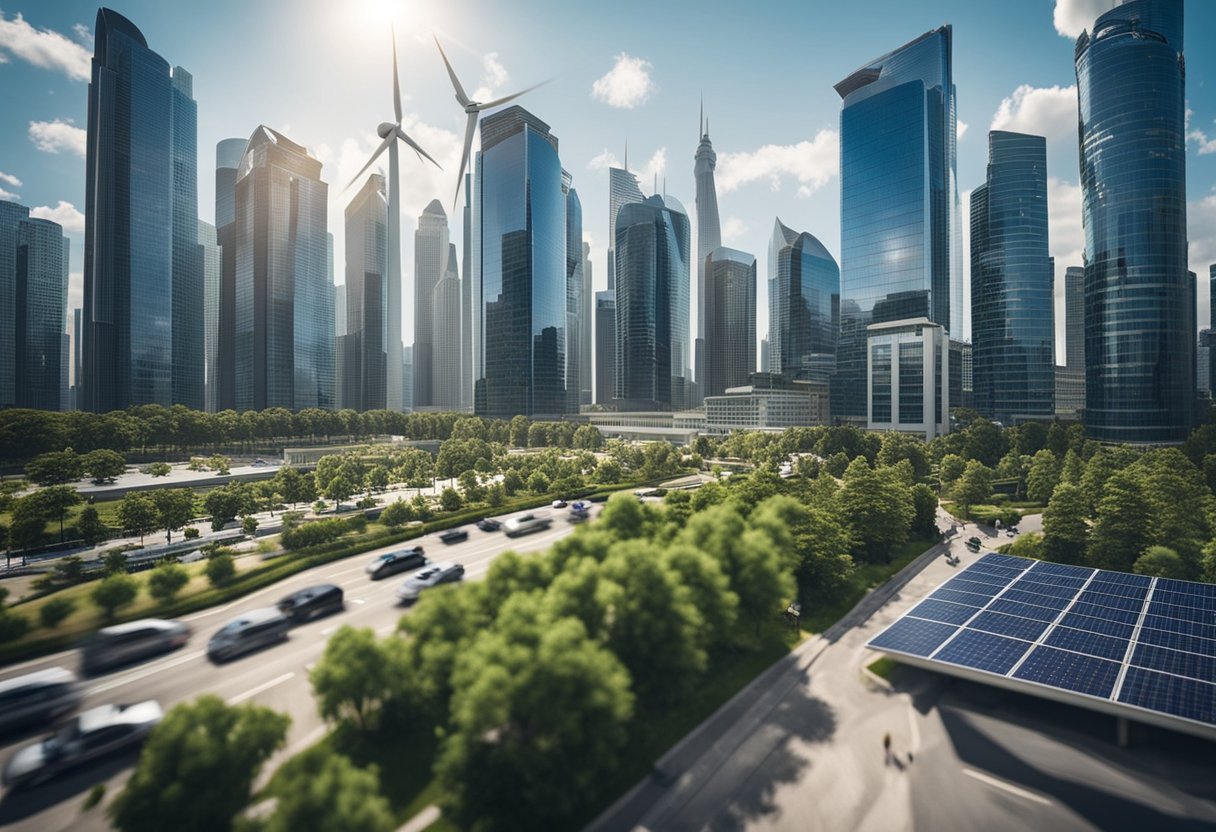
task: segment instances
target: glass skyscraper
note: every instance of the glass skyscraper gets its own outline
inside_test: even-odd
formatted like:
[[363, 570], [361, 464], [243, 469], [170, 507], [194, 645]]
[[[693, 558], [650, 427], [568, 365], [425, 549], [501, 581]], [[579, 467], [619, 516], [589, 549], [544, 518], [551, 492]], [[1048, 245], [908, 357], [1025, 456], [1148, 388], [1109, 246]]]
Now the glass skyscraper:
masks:
[[221, 263], [216, 383], [216, 410], [221, 411], [236, 408], [236, 351], [235, 330], [236, 308], [236, 210], [235, 206], [237, 173], [247, 145], [246, 138], [231, 138], [218, 141], [216, 148], [215, 197], [216, 238], [220, 247]]
[[104, 412], [142, 403], [203, 405], [202, 281], [200, 253], [197, 246], [196, 117], [189, 75], [152, 51], [136, 26], [117, 12], [102, 7], [97, 14], [88, 102], [83, 310], [83, 409]]
[[1055, 366], [1056, 414], [1063, 418], [1075, 419], [1083, 412], [1085, 405], [1085, 340], [1084, 267], [1070, 266], [1065, 268], [1064, 285], [1065, 317], [1064, 321], [1065, 341], [1064, 357], [1066, 366]]
[[608, 264], [607, 285], [609, 291], [614, 290], [616, 273], [615, 264], [615, 247], [617, 214], [623, 205], [633, 202], [641, 202], [644, 198], [635, 175], [627, 170], [627, 156], [625, 169], [609, 167], [608, 171], [609, 179], [609, 225], [607, 266]]
[[235, 192], [236, 236], [235, 278], [236, 406], [237, 410], [261, 410], [272, 406], [296, 410], [312, 407], [332, 409], [335, 404], [334, 318], [327, 227], [327, 184], [320, 180], [321, 164], [302, 147], [268, 127], [261, 126], [252, 133], [239, 169]]
[[582, 299], [582, 307], [580, 313], [580, 336], [579, 357], [580, 404], [592, 404], [593, 374], [593, 345], [594, 297], [592, 265], [590, 259], [590, 244], [581, 240], [582, 276], [583, 280]]
[[615, 396], [616, 390], [616, 325], [615, 294], [613, 290], [595, 292], [595, 403], [603, 405], [610, 404]]
[[797, 378], [828, 383], [835, 369], [840, 320], [841, 272], [835, 260], [819, 240], [807, 232], [795, 232], [776, 218], [770, 245], [768, 264], [769, 272], [769, 339], [775, 370], [790, 379]]
[[461, 305], [460, 284], [455, 245], [449, 242], [449, 251], [443, 277], [435, 284], [431, 305], [433, 318], [432, 406], [450, 411], [458, 410], [460, 406], [460, 321]]
[[583, 333], [584, 290], [582, 224], [581, 202], [576, 189], [570, 187], [570, 175], [563, 170], [563, 189], [566, 194], [566, 271], [567, 337], [566, 370], [567, 412], [578, 413], [583, 384], [581, 380]]
[[1182, 0], [1131, 0], [1100, 16], [1076, 44], [1076, 74], [1078, 82], [1082, 213], [1085, 235], [1085, 287], [1086, 429], [1096, 440], [1153, 444], [1183, 442], [1193, 425], [1195, 331], [1189, 320], [1194, 303], [1188, 278], [1185, 166], [1185, 84]]
[[476, 224], [474, 262], [479, 279], [474, 288], [475, 327], [480, 333], [474, 360], [476, 414], [504, 418], [563, 414], [566, 407], [565, 372], [566, 350], [566, 210], [557, 140], [548, 125], [520, 106], [512, 106], [481, 120], [481, 149], [477, 156], [474, 210]]
[[703, 391], [705, 396], [722, 395], [726, 389], [748, 385], [756, 364], [756, 259], [753, 255], [726, 247], [718, 247], [707, 254], [705, 264], [704, 330], [702, 340], [705, 351], [705, 374]]
[[703, 118], [699, 128], [700, 140], [694, 157], [695, 201], [697, 220], [697, 266], [698, 322], [695, 355], [695, 376], [702, 396], [711, 395], [706, 388], [708, 371], [707, 356], [702, 354], [709, 348], [706, 344], [708, 325], [706, 306], [708, 299], [706, 256], [721, 246], [721, 231], [714, 176], [717, 156], [709, 136], [708, 127]]
[[956, 177], [956, 110], [952, 63], [952, 29], [944, 25], [858, 69], [834, 87], [841, 97], [841, 326], [832, 407], [834, 415], [854, 422], [866, 419], [866, 329], [870, 324], [925, 317], [941, 325], [957, 338], [962, 330], [962, 270], [957, 245], [961, 234]]
[[345, 209], [345, 324], [343, 330], [342, 383], [344, 392], [342, 406], [361, 411], [385, 409], [387, 400], [388, 308], [387, 285], [388, 253], [388, 207], [385, 177], [372, 173]]
[[216, 228], [210, 224], [200, 220], [197, 225], [197, 236], [202, 257], [203, 293], [203, 342], [205, 373], [205, 407], [208, 412], [216, 412], [219, 388], [219, 335], [222, 286], [222, 253], [219, 246]]
[[435, 359], [433, 322], [434, 314], [432, 306], [435, 287], [446, 271], [449, 252], [449, 230], [446, 214], [439, 200], [433, 199], [419, 216], [414, 238], [415, 242], [414, 329], [414, 367], [413, 408], [434, 406], [433, 385]]
[[989, 132], [989, 153], [986, 182], [973, 189], [971, 197], [971, 285], [974, 406], [981, 414], [1010, 425], [1029, 420], [1051, 420], [1054, 416], [1054, 305], [1051, 260], [1048, 250], [1048, 218], [1046, 148], [1045, 137], [1002, 131]]

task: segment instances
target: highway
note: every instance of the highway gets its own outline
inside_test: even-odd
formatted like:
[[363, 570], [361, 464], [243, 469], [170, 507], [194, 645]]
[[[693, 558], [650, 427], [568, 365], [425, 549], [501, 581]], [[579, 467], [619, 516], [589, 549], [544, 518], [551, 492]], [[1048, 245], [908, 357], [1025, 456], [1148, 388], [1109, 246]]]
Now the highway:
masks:
[[[446, 546], [434, 534], [308, 570], [232, 602], [184, 617], [194, 632], [185, 647], [154, 660], [86, 680], [84, 709], [98, 705], [157, 699], [166, 709], [205, 693], [215, 693], [233, 705], [251, 701], [286, 713], [293, 719], [285, 748], [271, 765], [319, 740], [326, 727], [317, 714], [308, 680], [308, 669], [320, 658], [329, 636], [343, 625], [374, 628], [380, 636], [392, 632], [407, 609], [396, 604], [395, 592], [409, 572], [374, 582], [365, 574], [365, 566], [378, 554], [411, 545], [422, 545], [431, 560], [453, 560], [466, 566], [465, 580], [476, 580], [485, 574], [496, 557], [507, 551], [532, 552], [545, 549], [578, 527], [567, 520], [567, 510], [537, 509], [534, 514], [551, 513], [555, 521], [550, 529], [512, 540], [500, 532], [484, 532], [470, 524], [468, 541]], [[107, 794], [114, 795], [128, 777], [136, 755], [131, 754], [74, 772], [28, 792], [6, 793], [0, 801], [0, 825], [7, 829], [52, 832], [60, 830], [103, 830], [109, 827], [100, 811], [81, 812], [86, 793], [98, 782], [107, 782]], [[287, 642], [216, 666], [205, 657], [206, 642], [224, 623], [244, 611], [272, 605], [292, 591], [318, 583], [335, 583], [344, 589], [346, 611], [293, 628]], [[0, 680], [55, 666], [78, 670], [78, 655], [73, 650], [2, 669]], [[7, 761], [18, 748], [47, 733], [45, 727], [33, 732], [0, 738], [0, 765]]]

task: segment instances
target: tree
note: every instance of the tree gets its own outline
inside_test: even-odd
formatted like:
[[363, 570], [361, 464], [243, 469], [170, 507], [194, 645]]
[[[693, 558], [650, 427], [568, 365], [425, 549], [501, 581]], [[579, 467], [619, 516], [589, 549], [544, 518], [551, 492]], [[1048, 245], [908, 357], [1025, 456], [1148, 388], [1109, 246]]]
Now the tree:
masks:
[[374, 726], [384, 704], [395, 699], [402, 702], [406, 701], [409, 672], [405, 662], [404, 646], [400, 638], [394, 636], [378, 641], [372, 628], [356, 629], [344, 624], [328, 640], [323, 655], [309, 673], [320, 715], [333, 723], [350, 722], [363, 732]]
[[218, 553], [209, 558], [204, 570], [209, 582], [215, 587], [221, 587], [229, 583], [234, 577], [236, 572], [234, 559], [230, 553]]
[[70, 447], [62, 451], [49, 452], [37, 455], [25, 466], [26, 477], [36, 484], [46, 486], [69, 483], [80, 479], [83, 472], [81, 459]]
[[512, 496], [525, 487], [525, 484], [519, 472], [514, 469], [509, 469], [504, 473], [502, 482], [505, 492], [508, 496]]
[[127, 567], [129, 558], [125, 551], [121, 549], [112, 549], [104, 552], [102, 556], [103, 568], [104, 575], [122, 574], [126, 574], [128, 570]]
[[164, 477], [170, 474], [172, 469], [168, 463], [162, 462], [154, 462], [148, 466], [147, 473], [156, 478]]
[[614, 484], [621, 481], [623, 474], [620, 464], [614, 460], [610, 459], [605, 459], [598, 464], [592, 476], [595, 481], [602, 484]]
[[947, 454], [943, 456], [939, 465], [939, 477], [943, 489], [950, 489], [962, 475], [965, 468], [965, 460], [960, 456], [956, 454]]
[[929, 459], [924, 442], [913, 435], [895, 432], [888, 432], [883, 435], [876, 462], [882, 466], [893, 466], [904, 459], [911, 463], [914, 482], [920, 482], [930, 475]]
[[139, 585], [135, 579], [126, 573], [117, 573], [109, 575], [100, 581], [90, 593], [90, 597], [94, 604], [101, 609], [106, 620], [113, 621], [118, 610], [133, 603], [138, 594]]
[[1092, 530], [1087, 551], [1087, 563], [1096, 567], [1126, 572], [1131, 570], [1134, 564], [1150, 543], [1150, 530], [1153, 519], [1138, 478], [1132, 469], [1126, 469], [1111, 476], [1106, 482], [1102, 499], [1098, 506], [1097, 517]]
[[1173, 550], [1165, 546], [1155, 545], [1147, 548], [1144, 553], [1134, 562], [1132, 571], [1137, 574], [1153, 577], [1179, 579], [1187, 579], [1188, 571], [1182, 558]]
[[49, 599], [39, 610], [40, 619], [42, 626], [48, 629], [54, 629], [75, 611], [76, 604], [73, 599], [61, 596]]
[[971, 507], [990, 498], [992, 493], [992, 471], [984, 464], [978, 460], [972, 459], [967, 463], [962, 476], [956, 484], [953, 490], [953, 495], [964, 517], [968, 515]]
[[162, 489], [155, 492], [153, 498], [157, 511], [159, 526], [165, 529], [168, 543], [172, 542], [171, 536], [173, 532], [182, 528], [191, 522], [194, 517], [194, 496], [192, 490], [185, 488], [177, 489]]
[[1050, 561], [1069, 564], [1080, 564], [1084, 562], [1089, 532], [1087, 520], [1087, 502], [1080, 486], [1063, 481], [1056, 488], [1043, 513], [1044, 545], [1044, 558]]
[[449, 487], [445, 487], [441, 493], [440, 498], [440, 506], [443, 511], [448, 512], [453, 512], [459, 510], [463, 502], [460, 494], [456, 489]]
[[126, 464], [123, 456], [115, 451], [103, 448], [88, 452], [81, 459], [83, 472], [89, 474], [96, 485], [114, 480], [125, 472]]
[[235, 520], [237, 516], [252, 508], [250, 496], [247, 489], [236, 483], [230, 485], [214, 488], [205, 495], [203, 502], [203, 508], [211, 518], [211, 527], [213, 531], [220, 531], [229, 523]]
[[208, 460], [208, 467], [215, 471], [216, 475], [226, 475], [230, 473], [230, 464], [228, 458], [221, 454], [214, 454]]
[[413, 497], [410, 504], [411, 510], [415, 519], [425, 522], [432, 518], [432, 511], [429, 503], [424, 496], [420, 493]]
[[303, 830], [324, 830], [328, 832], [392, 832], [397, 826], [388, 800], [381, 794], [379, 771], [375, 765], [360, 770], [346, 757], [335, 753], [323, 746], [291, 757], [276, 774], [276, 809], [262, 828], [262, 832], [299, 832]]
[[171, 709], [152, 733], [126, 786], [109, 807], [109, 819], [120, 832], [158, 832], [166, 828], [166, 818], [171, 818], [174, 832], [208, 832], [231, 829], [235, 816], [249, 803], [253, 783], [266, 760], [283, 745], [291, 718], [267, 708], [253, 705], [229, 706], [216, 696], [209, 694]]
[[595, 450], [603, 446], [603, 436], [596, 426], [589, 424], [583, 424], [576, 429], [573, 438], [573, 447], [588, 450]]
[[58, 520], [59, 526], [61, 543], [64, 538], [64, 524], [67, 512], [69, 508], [80, 503], [81, 499], [75, 488], [69, 485], [55, 485], [41, 489], [25, 498], [35, 502], [39, 515], [52, 520]]
[[1084, 464], [1079, 454], [1074, 450], [1070, 449], [1065, 455], [1061, 468], [1060, 481], [1073, 484], [1080, 485], [1084, 474]]
[[246, 515], [242, 518], [242, 522], [241, 526], [243, 534], [249, 537], [255, 536], [259, 524], [257, 518], [251, 515]]
[[123, 498], [117, 510], [117, 516], [124, 529], [138, 534], [142, 546], [145, 534], [158, 528], [157, 523], [159, 515], [157, 507], [152, 498], [143, 492], [128, 492]]
[[836, 495], [837, 516], [846, 519], [856, 552], [871, 560], [889, 561], [891, 548], [905, 541], [915, 516], [911, 489], [892, 475], [892, 469], [871, 470], [860, 456], [851, 463], [844, 479], [844, 484]]
[[844, 592], [855, 569], [855, 563], [850, 554], [851, 542], [847, 528], [830, 513], [822, 508], [804, 506], [791, 497], [774, 497], [750, 517], [752, 525], [765, 530], [774, 541], [781, 538], [783, 529], [788, 531], [794, 559], [794, 573], [800, 597], [804, 603], [828, 604], [837, 601]]
[[185, 568], [175, 563], [165, 560], [152, 570], [148, 579], [148, 593], [161, 604], [167, 606], [189, 581], [189, 575]]
[[937, 524], [938, 497], [929, 485], [918, 483], [912, 487], [911, 492], [914, 513], [912, 522], [909, 530], [912, 535], [927, 540], [937, 540], [940, 534]]
[[964, 459], [977, 460], [990, 468], [994, 467], [1008, 450], [1008, 444], [1001, 428], [992, 422], [981, 418], [972, 422], [964, 432]]
[[275, 492], [281, 494], [285, 502], [289, 503], [294, 507], [299, 503], [307, 503], [313, 501], [316, 497], [315, 490], [312, 485], [312, 478], [289, 466], [283, 466], [276, 473], [272, 481]]
[[340, 510], [342, 501], [347, 499], [355, 493], [355, 485], [351, 478], [344, 474], [339, 474], [328, 481], [323, 491], [324, 495], [335, 502], [335, 511]]
[[1059, 460], [1050, 450], [1044, 449], [1036, 452], [1032, 458], [1030, 470], [1027, 476], [1027, 482], [1026, 491], [1028, 499], [1036, 503], [1046, 504], [1050, 498], [1060, 479], [1061, 472]]
[[485, 488], [480, 483], [477, 473], [472, 470], [467, 470], [459, 476], [458, 481], [465, 498], [468, 502], [473, 503], [482, 501], [485, 497]]
[[75, 524], [77, 533], [87, 545], [94, 546], [108, 539], [110, 530], [100, 519], [97, 509], [92, 505], [87, 505], [78, 516]]
[[491, 507], [497, 508], [505, 503], [506, 495], [505, 490], [501, 482], [492, 482], [486, 489], [485, 499], [487, 504]]
[[409, 504], [402, 499], [398, 499], [384, 508], [380, 515], [380, 522], [391, 529], [395, 529], [411, 521], [412, 517], [412, 511]]
[[538, 470], [532, 473], [527, 482], [527, 487], [529, 491], [537, 495], [546, 494], [550, 488], [550, 480], [542, 471]]

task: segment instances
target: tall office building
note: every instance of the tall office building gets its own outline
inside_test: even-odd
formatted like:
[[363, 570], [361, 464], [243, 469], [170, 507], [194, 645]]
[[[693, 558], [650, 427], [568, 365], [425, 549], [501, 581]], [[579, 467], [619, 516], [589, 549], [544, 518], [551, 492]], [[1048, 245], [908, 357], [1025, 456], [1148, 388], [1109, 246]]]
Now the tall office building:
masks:
[[956, 170], [956, 111], [952, 64], [952, 29], [944, 25], [858, 69], [834, 87], [841, 97], [841, 290], [840, 337], [832, 399], [833, 415], [856, 422], [866, 420], [867, 327], [871, 324], [924, 317], [944, 327], [953, 338], [962, 336], [962, 272], [957, 243], [960, 233]]
[[219, 245], [216, 228], [207, 222], [199, 220], [197, 224], [197, 236], [202, 257], [203, 311], [203, 341], [205, 380], [205, 409], [209, 412], [217, 412], [219, 388], [218, 366], [222, 280], [222, 251]]
[[414, 382], [413, 405], [416, 409], [434, 405], [433, 384], [435, 354], [433, 344], [435, 335], [433, 329], [434, 311], [432, 307], [435, 287], [445, 273], [449, 251], [449, 231], [446, 214], [438, 199], [433, 199], [419, 217], [414, 239], [415, 268], [414, 273]]
[[472, 365], [476, 333], [473, 328], [473, 289], [474, 281], [472, 249], [473, 244], [472, 215], [472, 173], [466, 173], [464, 180], [465, 202], [463, 209], [462, 258], [460, 271], [461, 283], [460, 349], [461, 353], [461, 393], [460, 406], [462, 410], [471, 411], [473, 406], [473, 382]]
[[697, 291], [698, 295], [697, 334], [695, 349], [695, 378], [700, 397], [712, 394], [706, 391], [707, 372], [706, 339], [707, 325], [707, 266], [705, 260], [710, 253], [721, 246], [721, 232], [714, 174], [717, 158], [709, 136], [708, 125], [702, 117], [699, 129], [699, 144], [694, 157], [695, 203], [697, 218]]
[[404, 346], [402, 352], [402, 360], [401, 371], [403, 382], [403, 412], [409, 412], [413, 410], [413, 350], [412, 346]]
[[689, 276], [689, 221], [681, 205], [674, 198], [655, 195], [639, 203], [626, 203], [617, 214], [615, 247], [616, 263], [616, 399], [623, 410], [647, 410], [684, 409], [687, 378], [687, 291]]
[[461, 384], [460, 367], [462, 358], [460, 340], [461, 292], [455, 245], [450, 243], [444, 275], [435, 285], [431, 304], [433, 313], [432, 406], [447, 411], [459, 410], [461, 406], [460, 388]]
[[1065, 318], [1064, 323], [1065, 339], [1064, 366], [1057, 365], [1055, 369], [1056, 381], [1056, 414], [1062, 418], [1075, 419], [1083, 413], [1085, 406], [1085, 316], [1084, 285], [1085, 271], [1083, 267], [1071, 266], [1066, 268], [1064, 275]]
[[72, 335], [72, 377], [71, 410], [80, 410], [80, 405], [81, 353], [82, 321], [82, 311], [80, 307], [76, 307], [72, 311], [73, 326]]
[[1085, 287], [1086, 429], [1098, 441], [1156, 444], [1183, 442], [1193, 425], [1195, 331], [1189, 319], [1195, 303], [1188, 278], [1185, 164], [1185, 101], [1182, 0], [1131, 0], [1104, 14], [1076, 42], [1076, 76], [1078, 81], [1082, 215], [1085, 232]]
[[16, 335], [17, 246], [19, 225], [29, 218], [29, 207], [9, 201], [0, 201], [0, 408], [13, 407], [16, 402], [16, 370], [17, 358]]
[[593, 400], [593, 361], [594, 339], [593, 335], [594, 311], [594, 296], [592, 266], [590, 258], [590, 245], [585, 240], [581, 243], [582, 251], [582, 270], [583, 284], [580, 317], [579, 374], [580, 389], [579, 405], [591, 404]]
[[563, 189], [566, 195], [566, 328], [567, 336], [565, 381], [567, 396], [566, 412], [579, 413], [581, 391], [583, 386], [580, 375], [582, 365], [583, 325], [583, 295], [585, 282], [583, 272], [582, 209], [577, 190], [570, 186], [571, 179], [568, 172], [563, 171]]
[[493, 417], [560, 415], [566, 408], [565, 376], [567, 333], [565, 209], [558, 144], [548, 125], [520, 106], [512, 106], [481, 120], [481, 149], [477, 156], [474, 206], [476, 227], [474, 261], [479, 280], [474, 289], [475, 330], [479, 332], [479, 348], [474, 357], [475, 413]]
[[342, 407], [363, 411], [385, 409], [387, 405], [388, 343], [387, 321], [390, 313], [387, 296], [388, 234], [389, 213], [385, 178], [379, 174], [371, 174], [345, 209], [345, 304], [346, 320], [344, 328], [341, 367], [343, 398]]
[[196, 106], [191, 97], [191, 76], [178, 66], [171, 71], [167, 62], [151, 49], [134, 23], [104, 7], [97, 14], [88, 104], [86, 167], [84, 281], [84, 408], [101, 412], [147, 403], [170, 405], [176, 400], [195, 408], [203, 407], [202, 282], [200, 253], [197, 244], [197, 187]]
[[1045, 137], [1002, 131], [990, 131], [987, 180], [972, 191], [970, 207], [972, 339], [974, 396], [975, 408], [982, 414], [1007, 425], [1030, 420], [1051, 420], [1054, 416], [1054, 301], [1051, 259], [1048, 250], [1048, 221], [1046, 143]]
[[832, 256], [817, 238], [806, 232], [795, 232], [776, 218], [769, 251], [769, 337], [772, 365], [764, 370], [780, 373], [790, 379], [798, 378], [823, 383], [829, 383], [836, 366], [837, 341], [840, 324], [840, 269]]
[[347, 328], [347, 309], [346, 294], [347, 290], [345, 284], [339, 284], [334, 287], [335, 307], [335, 336], [340, 337], [346, 334]]
[[215, 218], [216, 236], [220, 249], [220, 287], [218, 321], [216, 386], [215, 401], [217, 411], [235, 409], [236, 405], [236, 209], [236, 184], [239, 168], [247, 143], [246, 138], [231, 138], [218, 141], [216, 148], [215, 194]]
[[595, 391], [594, 400], [596, 404], [610, 405], [616, 394], [616, 319], [615, 292], [611, 290], [595, 292]]
[[772, 372], [771, 367], [771, 343], [769, 338], [765, 338], [760, 341], [759, 372]]
[[253, 132], [240, 165], [235, 191], [236, 225], [235, 295], [236, 403], [237, 410], [261, 410], [270, 407], [332, 409], [335, 405], [335, 378], [333, 292], [327, 259], [330, 246], [327, 233], [327, 185], [320, 178], [322, 164], [307, 154], [306, 149], [268, 127], [260, 126]]
[[636, 176], [628, 171], [626, 152], [625, 169], [609, 167], [609, 220], [607, 262], [607, 287], [609, 291], [614, 290], [616, 277], [615, 258], [615, 247], [617, 214], [623, 205], [634, 202], [641, 202], [644, 198]]
[[705, 351], [704, 376], [701, 382], [701, 391], [705, 397], [723, 395], [727, 389], [747, 385], [756, 367], [756, 295], [757, 267], [754, 255], [724, 247], [718, 247], [707, 254], [703, 264], [705, 272], [703, 312], [705, 324], [700, 341]]

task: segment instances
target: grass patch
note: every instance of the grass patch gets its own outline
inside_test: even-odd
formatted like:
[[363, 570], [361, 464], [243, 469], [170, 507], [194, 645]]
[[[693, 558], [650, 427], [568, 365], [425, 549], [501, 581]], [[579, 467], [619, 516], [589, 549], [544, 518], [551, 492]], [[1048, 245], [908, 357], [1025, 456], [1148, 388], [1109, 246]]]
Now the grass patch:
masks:
[[888, 657], [881, 657], [867, 666], [867, 670], [883, 679], [890, 681], [891, 677], [893, 673], [899, 665], [896, 661]]
[[883, 583], [934, 545], [936, 541], [921, 539], [911, 539], [893, 549], [889, 563], [858, 563], [850, 579], [848, 588], [836, 602], [822, 605], [809, 605], [809, 610], [804, 607], [802, 619], [802, 628], [813, 633], [821, 632], [834, 624], [855, 606], [869, 591]]

